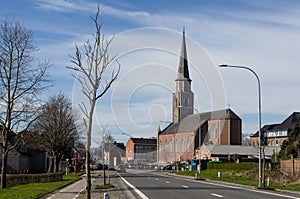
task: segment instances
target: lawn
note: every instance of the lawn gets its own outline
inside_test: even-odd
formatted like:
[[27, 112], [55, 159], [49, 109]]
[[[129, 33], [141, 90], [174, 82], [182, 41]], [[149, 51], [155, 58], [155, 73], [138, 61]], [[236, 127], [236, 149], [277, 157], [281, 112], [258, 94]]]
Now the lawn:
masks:
[[[62, 181], [52, 182], [38, 183], [34, 183], [19, 185], [12, 186], [5, 189], [0, 189], [0, 199], [6, 199], [10, 198], [17, 199], [34, 199], [39, 198], [47, 194], [48, 193], [65, 186], [73, 182], [74, 182], [74, 177], [72, 172], [70, 175], [64, 176]], [[77, 176], [76, 180], [81, 179], [79, 178], [81, 177]]]
[[[199, 175], [196, 171], [177, 171], [176, 174], [181, 175], [195, 176], [197, 174], [198, 179], [202, 179], [202, 180], [206, 179], [219, 181], [226, 182], [236, 183], [238, 184], [254, 186], [258, 186], [258, 181], [252, 178], [256, 175], [258, 176], [258, 171], [254, 169], [254, 170], [233, 169], [229, 169], [229, 168], [224, 169], [218, 168], [220, 169], [209, 169], [202, 171]], [[300, 191], [300, 184], [298, 183], [290, 183], [284, 184], [272, 182], [270, 182], [270, 186], [266, 188], [277, 189], [296, 191]], [[218, 172], [222, 172], [222, 176], [218, 178]]]

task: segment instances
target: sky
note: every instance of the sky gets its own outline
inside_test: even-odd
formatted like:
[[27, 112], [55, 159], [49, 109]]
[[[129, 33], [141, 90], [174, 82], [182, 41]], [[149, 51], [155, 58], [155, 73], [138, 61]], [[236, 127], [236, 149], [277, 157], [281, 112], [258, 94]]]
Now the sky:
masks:
[[[149, 1], [109, 0], [102, 1], [88, 0], [0, 0], [0, 19], [11, 18], [23, 22], [25, 26], [33, 31], [34, 44], [40, 48], [36, 56], [41, 60], [48, 60], [52, 65], [49, 72], [55, 84], [40, 97], [45, 100], [61, 91], [71, 99], [74, 105], [84, 100], [78, 85], [67, 66], [72, 66], [70, 55], [75, 55], [75, 43], [81, 47], [84, 42], [91, 39], [95, 29], [90, 17], [94, 17], [99, 4], [101, 12], [102, 33], [109, 39], [113, 37], [109, 52], [111, 56], [115, 56], [121, 65], [120, 75], [109, 91], [97, 102], [93, 134], [93, 146], [101, 139], [101, 128], [105, 125], [116, 141], [126, 142], [130, 135], [134, 137], [155, 137], [158, 126], [163, 129], [172, 119], [172, 94], [175, 90], [175, 81], [177, 74], [183, 27], [185, 28], [192, 89], [195, 94], [195, 113], [230, 108], [242, 119], [242, 133], [253, 133], [258, 130], [258, 102], [257, 81], [252, 73], [246, 70], [231, 68], [218, 68], [219, 63], [248, 66], [258, 74], [261, 82], [262, 116], [262, 124], [280, 123], [293, 112], [299, 111], [300, 87], [299, 77], [300, 27], [300, 2], [295, 0], [286, 1], [282, 0], [226, 0]], [[116, 62], [113, 62], [111, 68], [115, 67]]]

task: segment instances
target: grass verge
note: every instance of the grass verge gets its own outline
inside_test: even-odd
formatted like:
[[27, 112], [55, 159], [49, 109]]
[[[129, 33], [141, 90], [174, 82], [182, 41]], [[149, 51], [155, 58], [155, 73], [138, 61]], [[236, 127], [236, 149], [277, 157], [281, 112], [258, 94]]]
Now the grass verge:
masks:
[[[0, 189], [0, 199], [14, 198], [15, 199], [34, 199], [39, 198], [49, 193], [58, 189], [74, 182], [74, 175], [72, 172], [71, 174], [63, 176], [63, 180], [61, 181], [54, 182], [36, 183], [32, 183], [12, 186], [5, 189]], [[77, 175], [76, 180], [78, 180], [81, 178]]]
[[[200, 179], [206, 179], [218, 181], [227, 182], [245, 185], [254, 186], [258, 187], [258, 181], [253, 179], [251, 176], [256, 175], [258, 175], [258, 172], [254, 170], [249, 171], [241, 170], [218, 169], [208, 169], [206, 170], [200, 172], [202, 173], [198, 174], [197, 173], [197, 178]], [[277, 189], [295, 191], [299, 191], [300, 193], [300, 184], [298, 183], [291, 183], [283, 184], [274, 182], [270, 182], [269, 186], [265, 188], [268, 189]], [[192, 176], [196, 178], [196, 171], [179, 171], [175, 174], [182, 175]], [[222, 176], [218, 178], [218, 172], [222, 172]]]
[[111, 184], [99, 185], [98, 183], [95, 187], [95, 189], [105, 189], [114, 188], [115, 186]]

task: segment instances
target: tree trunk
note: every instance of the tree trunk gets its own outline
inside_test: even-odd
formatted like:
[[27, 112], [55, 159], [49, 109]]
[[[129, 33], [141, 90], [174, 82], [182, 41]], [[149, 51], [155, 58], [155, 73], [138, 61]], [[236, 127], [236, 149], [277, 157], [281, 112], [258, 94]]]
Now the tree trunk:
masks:
[[53, 159], [53, 173], [56, 173], [57, 169], [57, 156], [55, 155]]
[[86, 160], [85, 164], [86, 170], [86, 198], [89, 199], [91, 198], [90, 189], [91, 191], [91, 181], [90, 166], [89, 167], [90, 153], [88, 148], [86, 151]]
[[6, 188], [6, 180], [7, 164], [7, 154], [3, 148], [2, 152], [3, 150], [2, 156], [2, 160], [1, 175], [1, 188], [3, 188], [1, 189]]
[[47, 173], [50, 173], [51, 171], [53, 159], [53, 157], [50, 157], [48, 169]]

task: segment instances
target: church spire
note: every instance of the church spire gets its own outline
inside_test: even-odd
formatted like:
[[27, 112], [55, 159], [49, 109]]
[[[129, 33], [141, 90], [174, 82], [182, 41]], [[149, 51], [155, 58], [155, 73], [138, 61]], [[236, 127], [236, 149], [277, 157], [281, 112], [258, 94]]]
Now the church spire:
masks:
[[177, 80], [183, 79], [187, 79], [187, 80], [191, 81], [189, 77], [188, 63], [187, 54], [186, 44], [185, 37], [185, 27], [184, 25], [183, 30], [182, 43], [181, 48], [181, 52], [179, 61], [178, 74]]
[[187, 55], [187, 51], [185, 37], [185, 28], [183, 28], [183, 33], [181, 49], [181, 55], [180, 53], [178, 72], [177, 79], [175, 80], [176, 84], [176, 90], [174, 94], [173, 92], [173, 122], [176, 123], [178, 122], [188, 115], [193, 114], [194, 106], [194, 96], [192, 91], [191, 90], [191, 80], [189, 76], [188, 63]]

